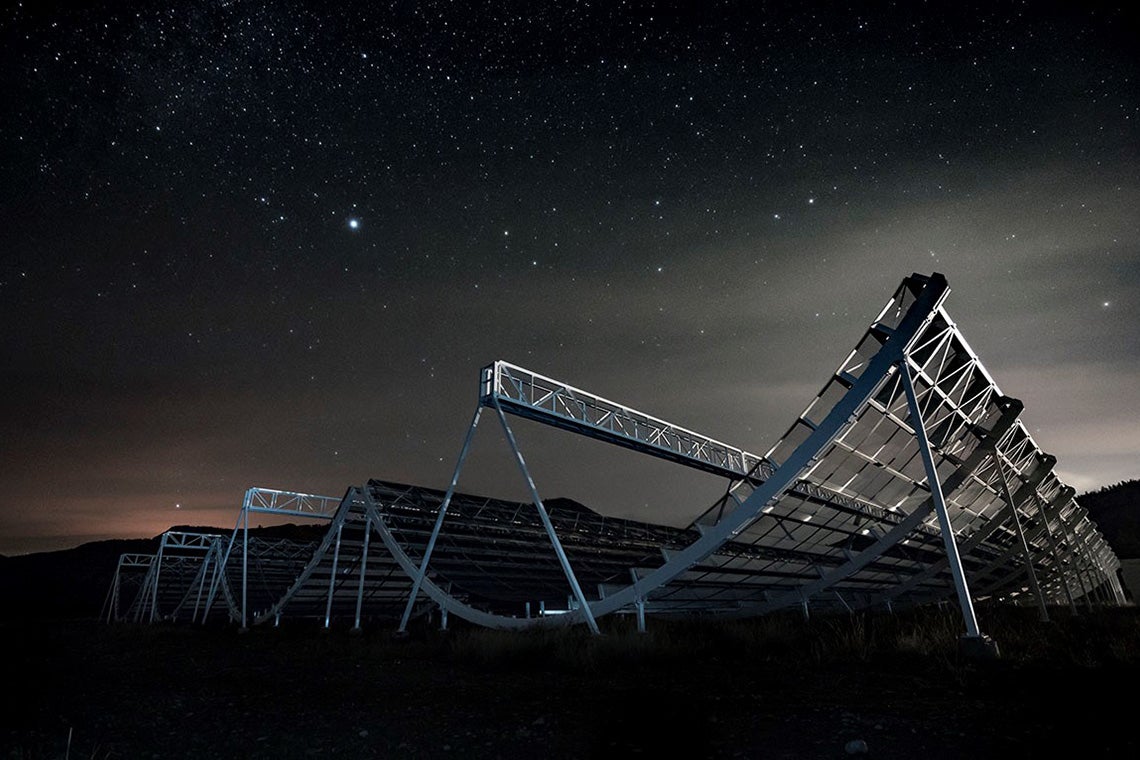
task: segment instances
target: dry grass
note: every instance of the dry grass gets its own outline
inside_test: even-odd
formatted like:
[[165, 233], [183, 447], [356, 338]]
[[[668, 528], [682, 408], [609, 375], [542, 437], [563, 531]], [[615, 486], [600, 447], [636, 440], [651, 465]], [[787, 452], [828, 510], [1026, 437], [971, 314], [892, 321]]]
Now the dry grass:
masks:
[[[542, 667], [591, 671], [601, 668], [626, 668], [680, 661], [691, 662], [733, 657], [773, 664], [784, 663], [798, 667], [898, 659], [922, 659], [951, 670], [970, 666], [958, 654], [958, 642], [965, 629], [956, 607], [914, 609], [893, 615], [884, 613], [821, 616], [805, 621], [797, 615], [784, 614], [743, 621], [680, 621], [650, 620], [648, 631], [640, 635], [626, 617], [603, 621], [603, 635], [595, 638], [582, 628], [556, 628], [515, 632], [463, 628], [442, 636], [426, 632], [420, 639], [453, 661], [485, 668], [515, 670]], [[1020, 665], [1041, 664], [1093, 668], [1124, 664], [1140, 667], [1140, 616], [1135, 609], [1105, 610], [1074, 616], [1066, 609], [1053, 610], [1051, 623], [1038, 622], [1034, 609], [981, 609], [982, 629], [1000, 644], [1003, 663]]]
[[[228, 627], [69, 624], [0, 626], [10, 658], [6, 677], [18, 699], [0, 718], [0, 758], [221, 757], [449, 757], [489, 758], [655, 756], [725, 757], [754, 756], [834, 758], [851, 739], [866, 739], [879, 759], [1044, 756], [1066, 746], [1080, 757], [1137, 756], [1130, 702], [1082, 695], [1125, 693], [1140, 677], [1140, 610], [1104, 610], [1074, 618], [1059, 609], [1052, 624], [1039, 624], [1033, 610], [979, 609], [983, 629], [1001, 644], [1002, 661], [968, 662], [957, 654], [962, 621], [954, 608], [813, 617], [785, 614], [747, 621], [649, 621], [649, 633], [638, 635], [630, 618], [603, 619], [604, 636], [591, 636], [582, 628], [500, 633], [457, 624], [446, 634], [425, 626], [406, 639], [395, 639], [390, 622], [369, 624], [361, 636], [301, 623], [240, 634]], [[1051, 719], [1062, 708], [1067, 720]]]

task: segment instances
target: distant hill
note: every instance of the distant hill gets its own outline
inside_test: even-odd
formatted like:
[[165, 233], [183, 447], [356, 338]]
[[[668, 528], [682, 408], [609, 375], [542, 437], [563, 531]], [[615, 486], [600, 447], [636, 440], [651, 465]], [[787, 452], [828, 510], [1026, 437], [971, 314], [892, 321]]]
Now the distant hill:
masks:
[[1076, 501], [1088, 510], [1091, 517], [1114, 550], [1121, 559], [1140, 558], [1140, 480], [1129, 480], [1078, 496]]
[[124, 553], [156, 553], [160, 540], [154, 538], [109, 540], [87, 543], [71, 549], [7, 557], [0, 561], [0, 620], [70, 618], [92, 618], [98, 615], [114, 574], [120, 555]]
[[[91, 542], [66, 550], [0, 557], [0, 621], [27, 619], [68, 619], [95, 618], [100, 614], [120, 557], [124, 553], [155, 554], [160, 546], [160, 537], [146, 539], [122, 539]], [[318, 540], [324, 533], [325, 525], [287, 525], [250, 529], [251, 536], [279, 538], [302, 541]], [[174, 526], [170, 530], [230, 535], [234, 529], [196, 526]]]

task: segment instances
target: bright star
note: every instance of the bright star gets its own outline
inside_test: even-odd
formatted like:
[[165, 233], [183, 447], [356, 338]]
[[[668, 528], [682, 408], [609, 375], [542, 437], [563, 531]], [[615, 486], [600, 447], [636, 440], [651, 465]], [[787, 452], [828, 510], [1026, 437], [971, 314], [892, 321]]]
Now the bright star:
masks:
[[348, 227], [353, 230], [359, 229], [360, 225], [360, 221], [355, 218], [350, 218], [348, 221]]

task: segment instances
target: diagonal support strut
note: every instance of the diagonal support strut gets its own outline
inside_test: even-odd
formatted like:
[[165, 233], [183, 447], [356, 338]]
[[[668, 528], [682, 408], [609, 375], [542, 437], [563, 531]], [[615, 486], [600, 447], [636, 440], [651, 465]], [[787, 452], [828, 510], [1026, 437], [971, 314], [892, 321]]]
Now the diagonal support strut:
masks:
[[967, 637], [982, 638], [968, 586], [950, 521], [936, 467], [912, 380], [908, 358], [904, 356], [898, 365], [903, 386], [906, 394], [908, 407], [938, 519], [940, 529], [967, 631]]

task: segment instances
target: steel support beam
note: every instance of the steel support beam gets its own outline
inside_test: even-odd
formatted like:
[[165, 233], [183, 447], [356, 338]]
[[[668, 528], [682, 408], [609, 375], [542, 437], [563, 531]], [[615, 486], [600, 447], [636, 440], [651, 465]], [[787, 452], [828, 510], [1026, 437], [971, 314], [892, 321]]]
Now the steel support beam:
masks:
[[498, 402], [494, 400], [494, 407], [520, 471], [531, 495], [534, 504], [573, 594], [582, 609], [587, 625], [594, 634], [600, 633], [597, 623], [562, 545], [557, 535], [516, 442], [514, 435]]
[[353, 630], [359, 631], [361, 628], [361, 619], [365, 581], [371, 531], [371, 518], [366, 518], [364, 535], [360, 563], [360, 570]]
[[483, 408], [481, 404], [476, 407], [471, 423], [467, 430], [464, 440], [449, 486], [439, 510], [434, 526], [418, 569], [412, 576], [413, 583], [398, 629], [398, 633], [405, 633], [416, 600], [427, 573], [429, 563], [449, 506], [454, 494], [466, 458]]
[[160, 545], [155, 564], [151, 587], [150, 607], [149, 622], [154, 623], [157, 617], [157, 604], [159, 584], [164, 554], [167, 543], [167, 534], [164, 533], [161, 538]]
[[210, 560], [213, 554], [213, 548], [207, 551], [203, 562], [203, 566], [200, 571], [199, 576], [198, 591], [196, 595], [191, 621], [192, 623], [196, 622], [200, 606], [208, 572], [210, 565]]
[[[804, 586], [801, 592], [810, 596], [821, 592], [861, 570], [882, 556], [887, 550], [901, 542], [921, 525], [933, 509], [933, 497], [928, 497], [901, 521], [845, 564], [829, 572], [822, 578]], [[1015, 423], [1022, 407], [1016, 399], [1003, 398], [999, 402], [999, 415], [989, 430], [979, 432], [980, 442], [962, 464], [945, 480], [944, 493], [953, 493], [966, 482], [991, 455], [986, 443], [999, 440]], [[882, 595], [888, 603], [894, 598], [934, 575], [946, 566], [946, 558], [932, 564], [903, 583], [889, 589]], [[747, 614], [762, 614], [784, 606], [799, 604], [799, 595], [793, 593], [750, 610]]]
[[1039, 612], [1039, 617], [1042, 622], [1050, 622], [1045, 600], [1038, 582], [1033, 561], [1018, 512], [1018, 502], [1014, 497], [1009, 486], [1009, 481], [1000, 455], [995, 448], [995, 462], [1004, 499], [1016, 531], [1023, 555], [1025, 568], [1031, 590], [1037, 601]]
[[338, 569], [339, 556], [341, 544], [343, 525], [343, 520], [337, 526], [336, 538], [331, 571], [328, 585], [328, 589], [324, 628], [329, 629], [331, 621], [331, 613], [336, 580]]
[[967, 581], [961, 562], [950, 519], [943, 495], [935, 463], [910, 373], [909, 360], [904, 357], [898, 364], [902, 384], [907, 397], [908, 408], [915, 433], [943, 538], [949, 566], [952, 573], [968, 636], [975, 638], [981, 637]]
[[242, 535], [243, 550], [242, 557], [242, 593], [241, 616], [241, 630], [247, 630], [248, 580], [249, 538], [249, 517], [250, 501], [254, 489], [249, 489], [243, 502], [242, 517], [243, 528]]
[[1045, 503], [1039, 494], [1035, 492], [1033, 496], [1041, 518], [1041, 529], [1047, 540], [1053, 559], [1053, 566], [1056, 570], [1071, 611], [1074, 615], [1078, 613], [1075, 599], [1064, 567], [1059, 549], [1049, 524], [1049, 519], [1047, 508], [1054, 505]]

